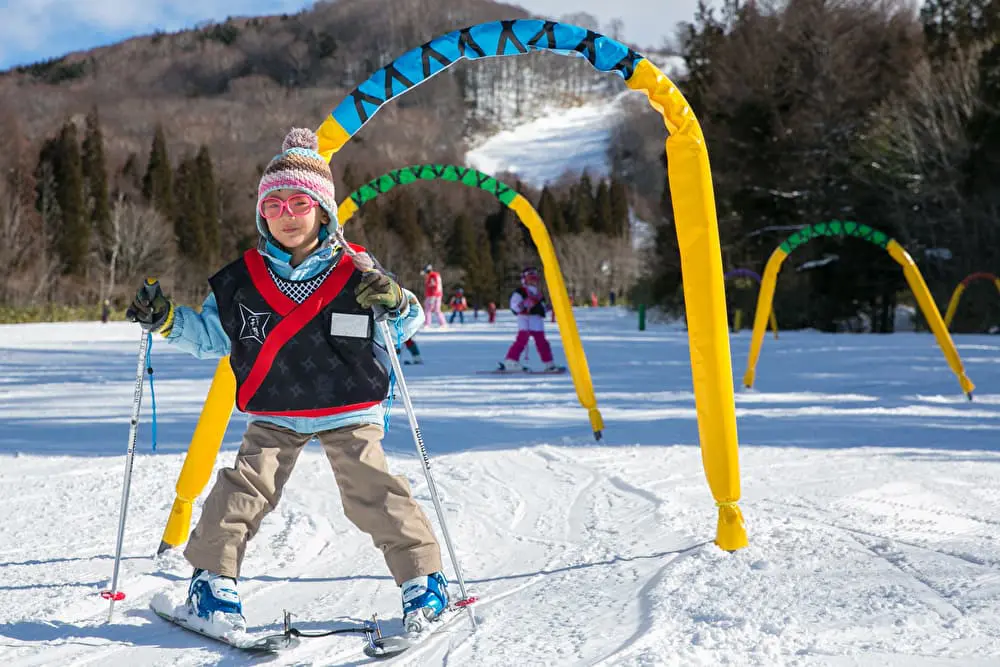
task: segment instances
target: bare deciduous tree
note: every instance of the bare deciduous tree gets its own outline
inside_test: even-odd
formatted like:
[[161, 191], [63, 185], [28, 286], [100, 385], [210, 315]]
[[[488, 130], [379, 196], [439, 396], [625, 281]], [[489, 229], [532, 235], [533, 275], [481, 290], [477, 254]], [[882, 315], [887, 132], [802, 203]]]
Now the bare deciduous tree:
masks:
[[[102, 297], [106, 298], [114, 294], [118, 284], [137, 284], [142, 277], [150, 275], [171, 275], [176, 267], [175, 239], [171, 228], [154, 209], [132, 203], [120, 196], [112, 207], [110, 224], [111, 230], [107, 246], [94, 255], [102, 274]], [[108, 261], [102, 261], [100, 257], [108, 257]]]
[[556, 252], [569, 294], [574, 301], [587, 300], [592, 292], [605, 297], [611, 288], [620, 294], [625, 286], [633, 284], [641, 269], [641, 257], [627, 238], [613, 238], [588, 231], [582, 233], [559, 236], [554, 242]]
[[24, 266], [29, 260], [29, 253], [36, 244], [35, 235], [27, 227], [24, 212], [24, 205], [17, 193], [11, 188], [5, 179], [0, 179], [0, 302], [7, 302], [13, 299], [13, 278], [23, 270]]

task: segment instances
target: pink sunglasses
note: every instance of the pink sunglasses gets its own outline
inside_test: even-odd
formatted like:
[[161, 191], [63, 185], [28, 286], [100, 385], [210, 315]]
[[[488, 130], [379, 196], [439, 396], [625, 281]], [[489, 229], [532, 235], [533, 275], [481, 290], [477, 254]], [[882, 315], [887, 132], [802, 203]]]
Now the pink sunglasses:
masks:
[[320, 203], [307, 194], [302, 193], [293, 195], [286, 200], [282, 200], [276, 197], [267, 197], [262, 200], [259, 205], [259, 211], [262, 217], [269, 220], [278, 218], [282, 216], [285, 209], [292, 217], [302, 217], [306, 215]]

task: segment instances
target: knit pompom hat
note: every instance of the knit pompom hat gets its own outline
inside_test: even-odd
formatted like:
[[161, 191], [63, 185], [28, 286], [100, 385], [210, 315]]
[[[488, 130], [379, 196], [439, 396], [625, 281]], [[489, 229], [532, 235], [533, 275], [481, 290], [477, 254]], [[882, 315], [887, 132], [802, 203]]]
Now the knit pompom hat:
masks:
[[265, 238], [271, 239], [266, 222], [260, 214], [260, 202], [272, 192], [283, 189], [297, 190], [308, 194], [316, 199], [329, 216], [330, 222], [321, 230], [320, 239], [324, 240], [333, 236], [338, 227], [337, 207], [334, 182], [329, 164], [318, 152], [318, 138], [313, 131], [303, 128], [294, 128], [286, 136], [282, 145], [282, 151], [272, 159], [263, 172], [258, 189], [256, 220], [259, 233]]

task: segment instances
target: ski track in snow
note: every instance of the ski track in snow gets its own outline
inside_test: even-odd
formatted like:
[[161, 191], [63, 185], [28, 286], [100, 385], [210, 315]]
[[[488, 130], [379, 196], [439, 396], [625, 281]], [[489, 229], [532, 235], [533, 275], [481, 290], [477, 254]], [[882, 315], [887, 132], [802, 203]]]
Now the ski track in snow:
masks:
[[[867, 336], [790, 332], [764, 344], [755, 391], [737, 393], [743, 499], [750, 546], [730, 555], [713, 546], [716, 514], [699, 453], [686, 333], [657, 323], [638, 333], [634, 314], [621, 309], [577, 309], [577, 319], [606, 427], [604, 442], [595, 444], [569, 377], [492, 377], [473, 374], [494, 364], [513, 336], [512, 318], [420, 333], [426, 364], [406, 371], [443, 506], [479, 620], [476, 634], [461, 618], [391, 665], [1000, 665], [1000, 500], [995, 492], [1000, 463], [995, 430], [1000, 427], [1000, 340], [987, 336], [955, 336], [970, 376], [978, 385], [975, 402], [966, 402], [930, 335]], [[173, 499], [173, 485], [215, 366], [153, 343], [159, 449], [151, 453], [149, 386], [144, 398], [120, 579], [126, 597], [107, 624], [107, 602], [98, 597], [111, 578], [138, 335], [129, 324], [0, 325], [0, 487], [6, 509], [0, 526], [0, 658], [11, 667], [51, 665], [244, 665], [249, 656], [168, 625], [147, 608], [157, 591], [181, 599], [191, 571], [178, 550], [153, 558]], [[378, 616], [398, 626], [399, 595], [376, 549], [343, 516], [332, 473], [319, 447], [311, 444], [301, 457], [280, 504], [248, 547], [240, 588], [251, 627], [279, 631], [284, 608], [302, 630], [319, 630]], [[272, 665], [367, 665], [360, 636], [310, 639], [266, 662]], [[438, 524], [399, 400], [385, 445], [394, 471], [407, 477], [430, 518]], [[240, 441], [244, 419], [233, 417], [216, 466], [230, 466]], [[749, 335], [732, 335], [735, 384], [743, 374]], [[550, 326], [556, 355], [562, 357], [558, 336]]]

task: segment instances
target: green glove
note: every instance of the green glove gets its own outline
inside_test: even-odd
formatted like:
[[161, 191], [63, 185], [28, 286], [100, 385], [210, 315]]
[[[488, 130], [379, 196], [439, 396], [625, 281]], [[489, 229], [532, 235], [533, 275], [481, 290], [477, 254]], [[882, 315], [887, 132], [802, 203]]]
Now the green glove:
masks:
[[355, 296], [359, 304], [365, 308], [371, 308], [379, 306], [389, 311], [398, 311], [404, 303], [404, 295], [401, 287], [392, 278], [377, 270], [363, 272], [360, 284], [355, 291]]
[[159, 332], [165, 336], [169, 334], [173, 324], [174, 308], [170, 300], [165, 297], [157, 280], [152, 278], [147, 278], [137, 292], [126, 313], [126, 318], [131, 321], [139, 323], [144, 330], [155, 333]]

